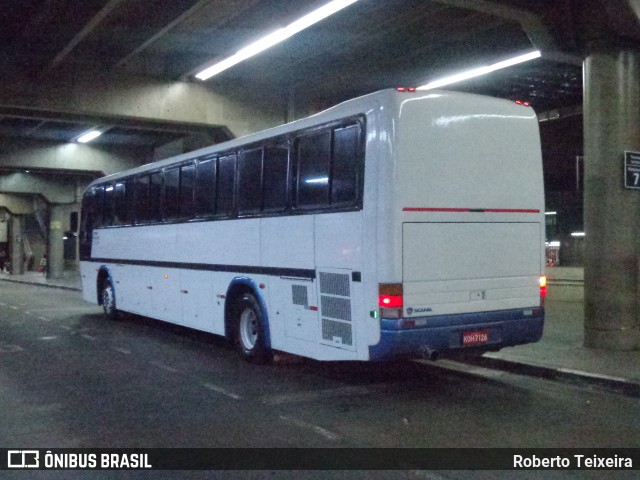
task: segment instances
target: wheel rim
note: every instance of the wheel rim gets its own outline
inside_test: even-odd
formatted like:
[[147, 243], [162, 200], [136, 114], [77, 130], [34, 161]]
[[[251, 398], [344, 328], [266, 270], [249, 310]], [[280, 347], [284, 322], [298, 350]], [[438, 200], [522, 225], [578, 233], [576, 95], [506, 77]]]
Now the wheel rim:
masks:
[[106, 314], [109, 315], [113, 312], [114, 308], [114, 299], [112, 287], [109, 284], [103, 291], [103, 307]]
[[252, 309], [246, 308], [242, 313], [240, 317], [239, 327], [240, 333], [240, 339], [244, 348], [247, 350], [251, 350], [255, 347], [258, 335], [258, 323], [256, 314]]

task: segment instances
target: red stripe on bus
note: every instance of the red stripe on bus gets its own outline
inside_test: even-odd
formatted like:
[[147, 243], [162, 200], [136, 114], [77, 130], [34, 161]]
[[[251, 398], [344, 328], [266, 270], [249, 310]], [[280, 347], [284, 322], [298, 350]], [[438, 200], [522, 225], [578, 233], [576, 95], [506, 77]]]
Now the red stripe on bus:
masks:
[[405, 207], [402, 211], [413, 212], [470, 212], [472, 209], [464, 208], [423, 208]]
[[473, 212], [484, 213], [482, 212], [497, 213], [540, 213], [540, 210], [536, 209], [482, 209], [460, 208], [427, 208], [409, 207], [405, 207], [402, 211], [409, 212], [462, 212], [466, 213]]
[[540, 210], [536, 209], [485, 209], [486, 212], [497, 213], [540, 213]]

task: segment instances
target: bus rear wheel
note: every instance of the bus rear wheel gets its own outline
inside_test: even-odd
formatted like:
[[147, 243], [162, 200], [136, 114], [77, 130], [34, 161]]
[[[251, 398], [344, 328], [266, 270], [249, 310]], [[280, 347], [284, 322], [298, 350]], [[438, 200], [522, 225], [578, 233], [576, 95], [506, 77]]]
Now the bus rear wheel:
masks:
[[244, 359], [252, 363], [259, 364], [266, 363], [270, 358], [270, 352], [265, 343], [262, 313], [259, 305], [254, 295], [247, 293], [242, 296], [238, 302], [236, 311], [235, 342], [237, 350]]
[[116, 304], [115, 293], [114, 289], [110, 281], [104, 283], [101, 294], [102, 303], [104, 316], [105, 320], [112, 321], [117, 320], [118, 316], [118, 312], [116, 308]]

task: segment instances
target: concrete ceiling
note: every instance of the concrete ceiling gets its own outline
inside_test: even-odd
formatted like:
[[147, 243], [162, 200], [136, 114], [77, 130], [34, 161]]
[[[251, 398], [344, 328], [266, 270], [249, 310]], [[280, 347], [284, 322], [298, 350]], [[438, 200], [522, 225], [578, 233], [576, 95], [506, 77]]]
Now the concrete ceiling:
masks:
[[[580, 54], [585, 36], [585, 21], [576, 21], [586, 4], [603, 13], [598, 24], [618, 30], [621, 36], [639, 42], [638, 24], [631, 0], [393, 0], [360, 0], [344, 10], [267, 51], [207, 81], [209, 88], [279, 92], [286, 98], [304, 98], [318, 110], [354, 96], [389, 87], [414, 86], [463, 69], [491, 63], [535, 49], [541, 49], [544, 57], [479, 79], [463, 82], [450, 88], [528, 102], [539, 112], [579, 105], [582, 100], [582, 78]], [[114, 72], [170, 81], [200, 82], [192, 77], [198, 69], [228, 56], [263, 35], [298, 18], [327, 0], [97, 0], [23, 0], [5, 3], [0, 13], [0, 82], [14, 82], [26, 78], [46, 84], [49, 78], [71, 78], [75, 72]], [[0, 136], [69, 141], [98, 124], [109, 124], [110, 130], [99, 141], [104, 143], [155, 146], [205, 130], [205, 125], [182, 127], [166, 122], [124, 122], [99, 118], [54, 115], [46, 112], [0, 106]], [[224, 132], [208, 131], [212, 138], [224, 138]]]

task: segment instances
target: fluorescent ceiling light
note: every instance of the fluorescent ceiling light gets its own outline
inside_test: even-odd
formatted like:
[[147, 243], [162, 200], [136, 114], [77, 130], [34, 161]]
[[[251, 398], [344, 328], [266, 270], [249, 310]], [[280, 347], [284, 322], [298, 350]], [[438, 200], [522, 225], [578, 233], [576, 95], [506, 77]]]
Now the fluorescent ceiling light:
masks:
[[358, 0], [333, 0], [290, 24], [260, 39], [240, 50], [235, 54], [215, 64], [196, 74], [196, 78], [202, 80], [206, 80], [257, 54], [287, 39], [301, 31], [356, 2]]
[[328, 177], [320, 177], [318, 178], [314, 178], [305, 180], [305, 183], [310, 184], [328, 184]]
[[555, 211], [547, 211], [546, 210], [545, 215], [557, 215], [557, 212]]
[[570, 234], [572, 235], [570, 236], [574, 237], [585, 237], [585, 232], [574, 232]]
[[417, 88], [417, 90], [425, 90], [437, 88], [490, 73], [494, 71], [512, 66], [521, 63], [541, 57], [541, 52], [537, 50], [523, 55], [521, 55], [490, 65], [480, 67], [439, 79], [428, 83]]
[[77, 139], [78, 144], [79, 143], [85, 143], [89, 142], [102, 135], [102, 131], [93, 130], [84, 134]]

